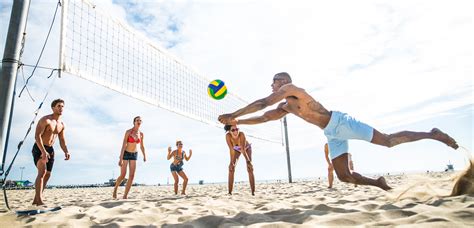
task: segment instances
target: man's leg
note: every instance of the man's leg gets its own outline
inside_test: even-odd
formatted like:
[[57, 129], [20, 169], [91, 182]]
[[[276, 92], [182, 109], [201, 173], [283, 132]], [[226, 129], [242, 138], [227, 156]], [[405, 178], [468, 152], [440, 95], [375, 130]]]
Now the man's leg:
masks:
[[[349, 170], [352, 172], [350, 173], [354, 172], [354, 167], [353, 163], [352, 156], [349, 152], [348, 154], [349, 164]], [[355, 187], [357, 187], [357, 184], [355, 184]]]
[[348, 165], [348, 153], [345, 153], [333, 159], [332, 158], [332, 163], [335, 170], [337, 176], [341, 181], [361, 185], [370, 185], [378, 187], [384, 190], [389, 190], [392, 188], [387, 185], [385, 180], [382, 176], [377, 179], [372, 179], [361, 175], [355, 172], [350, 172]]
[[46, 164], [41, 161], [41, 159], [37, 162], [36, 166], [38, 171], [37, 176], [35, 182], [35, 196], [32, 204], [35, 205], [42, 205], [44, 204], [42, 200], [43, 183], [45, 174], [46, 174]]
[[388, 147], [392, 147], [404, 143], [416, 141], [423, 139], [431, 139], [439, 141], [443, 143], [452, 148], [457, 149], [458, 145], [456, 141], [447, 134], [443, 132], [436, 128], [434, 128], [429, 132], [420, 132], [404, 131], [392, 134], [385, 134], [381, 133], [375, 129], [373, 131], [373, 137], [371, 143]]
[[50, 179], [51, 173], [50, 171], [46, 171], [46, 172], [43, 179], [43, 187], [42, 191], [44, 191], [45, 187], [46, 188], [48, 180]]

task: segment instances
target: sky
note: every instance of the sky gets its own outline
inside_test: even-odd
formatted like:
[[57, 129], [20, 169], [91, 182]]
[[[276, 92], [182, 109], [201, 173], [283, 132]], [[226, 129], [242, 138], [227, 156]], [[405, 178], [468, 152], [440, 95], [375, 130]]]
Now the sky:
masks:
[[[472, 154], [473, 121], [473, 43], [474, 37], [472, 9], [473, 1], [202, 1], [96, 1], [97, 6], [105, 8], [113, 17], [119, 18], [189, 66], [211, 78], [218, 75], [235, 94], [249, 102], [268, 96], [271, 92], [272, 77], [276, 73], [284, 71], [290, 74], [295, 85], [303, 88], [328, 109], [345, 112], [385, 133], [392, 133], [406, 130], [427, 131], [437, 127], [449, 134], [465, 149], [454, 150], [436, 141], [427, 140], [386, 148], [361, 141], [349, 141], [355, 170], [363, 174], [373, 174], [402, 172], [441, 171], [451, 162], [457, 170], [467, 166], [467, 155]], [[183, 167], [191, 182], [226, 182], [229, 156], [223, 129], [190, 119], [126, 96], [72, 75], [67, 75], [55, 80], [39, 116], [50, 114], [49, 105], [53, 99], [60, 97], [66, 101], [63, 118], [66, 125], [66, 139], [71, 155], [71, 161], [63, 161], [59, 143], [55, 145], [57, 155], [50, 184], [83, 184], [102, 183], [119, 174], [118, 160], [124, 131], [132, 127], [133, 116], [141, 115], [143, 120], [142, 128], [148, 161], [144, 163], [140, 153], [135, 177], [136, 183], [153, 184], [165, 184], [172, 179], [166, 157], [166, 148], [174, 145], [177, 138], [183, 140], [185, 150], [193, 149], [193, 157]], [[322, 130], [288, 114], [289, 143], [293, 179], [322, 177], [327, 175], [327, 165], [324, 158], [323, 146], [326, 140]], [[25, 93], [20, 97], [16, 96], [7, 161], [11, 161], [17, 144], [24, 136], [35, 111], [51, 84], [48, 70], [38, 70], [27, 86], [35, 102]], [[34, 65], [47, 34], [57, 1], [42, 0], [31, 2], [23, 63]], [[285, 148], [280, 144], [251, 139], [254, 148], [253, 159], [256, 180], [288, 180], [287, 164]], [[15, 162], [9, 178], [35, 180], [36, 171], [31, 154], [34, 137], [33, 131], [28, 137]], [[54, 68], [58, 67], [59, 19], [57, 20], [39, 65]], [[8, 28], [12, 1], [0, 0], [0, 44], [2, 57]], [[238, 161], [235, 181], [244, 181], [248, 179], [244, 161]], [[16, 87], [18, 93], [24, 85], [24, 78], [31, 74], [31, 68], [25, 68], [24, 77], [19, 74]], [[20, 167], [25, 167], [22, 175]]]

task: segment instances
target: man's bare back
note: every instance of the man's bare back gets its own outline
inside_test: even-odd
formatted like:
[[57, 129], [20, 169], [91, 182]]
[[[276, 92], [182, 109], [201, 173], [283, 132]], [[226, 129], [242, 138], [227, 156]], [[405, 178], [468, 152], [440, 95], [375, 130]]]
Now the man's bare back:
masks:
[[329, 111], [326, 109], [303, 89], [297, 87], [292, 84], [287, 84], [281, 87], [281, 89], [286, 90], [289, 95], [285, 98], [287, 102], [280, 103], [279, 107], [289, 113], [291, 113], [303, 119], [312, 124], [316, 125], [323, 130], [329, 121], [331, 115]]

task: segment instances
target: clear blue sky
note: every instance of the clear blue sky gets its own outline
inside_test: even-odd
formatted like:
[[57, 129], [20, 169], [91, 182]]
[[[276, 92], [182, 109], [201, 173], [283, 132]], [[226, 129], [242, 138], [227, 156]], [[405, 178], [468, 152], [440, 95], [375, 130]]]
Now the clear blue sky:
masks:
[[[267, 96], [271, 91], [270, 84], [274, 73], [285, 71], [291, 74], [296, 85], [305, 88], [328, 109], [346, 112], [383, 132], [391, 133], [403, 130], [427, 131], [436, 126], [451, 135], [468, 151], [472, 151], [473, 109], [473, 3], [469, 1], [338, 1], [334, 2], [290, 1], [142, 1], [133, 3], [126, 1], [99, 1], [98, 7], [107, 7], [109, 13], [123, 20], [189, 65], [212, 78], [217, 75], [239, 96], [249, 101]], [[223, 130], [175, 114], [130, 98], [71, 75], [57, 80], [40, 115], [50, 114], [49, 103], [58, 96], [66, 100], [64, 119], [67, 125], [66, 137], [73, 158], [69, 161], [61, 160], [60, 145], [50, 184], [101, 183], [119, 174], [117, 163], [124, 131], [130, 127], [134, 116], [141, 115], [144, 121], [142, 129], [146, 138], [145, 144], [149, 161], [139, 161], [136, 182], [149, 184], [164, 183], [170, 178], [169, 163], [166, 159], [166, 148], [178, 139], [183, 139], [186, 149], [194, 149], [193, 158], [183, 166], [191, 181], [226, 182], [229, 157]], [[426, 140], [389, 149], [359, 141], [351, 141], [350, 146], [356, 170], [362, 173], [375, 173], [443, 170], [449, 161], [459, 170], [467, 164], [464, 151], [455, 151], [440, 143]], [[321, 130], [293, 116], [288, 116], [293, 178], [325, 176], [327, 169], [323, 154], [324, 136]], [[39, 69], [28, 87], [37, 102], [32, 102], [25, 94], [16, 100], [8, 160], [27, 129], [36, 108], [50, 83], [46, 78], [49, 72]], [[23, 62], [33, 64], [39, 55], [57, 1], [32, 1]], [[257, 180], [276, 179], [287, 179], [286, 155], [283, 146], [253, 139], [255, 174]], [[34, 142], [33, 133], [28, 137], [9, 178], [20, 179], [20, 167], [25, 167], [23, 179], [34, 180], [36, 173], [31, 154], [31, 147]], [[40, 65], [57, 67], [59, 30], [57, 25]], [[0, 45], [3, 53], [12, 1], [0, 0]], [[241, 160], [236, 175], [236, 181], [248, 180], [244, 164]], [[24, 83], [20, 74], [17, 85], [18, 91]], [[24, 73], [29, 76], [30, 68]]]

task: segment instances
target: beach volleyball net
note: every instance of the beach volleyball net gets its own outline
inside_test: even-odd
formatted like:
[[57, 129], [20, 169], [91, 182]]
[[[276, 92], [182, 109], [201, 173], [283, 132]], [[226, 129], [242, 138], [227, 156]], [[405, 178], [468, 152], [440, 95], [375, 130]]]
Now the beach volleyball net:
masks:
[[[107, 14], [105, 10], [86, 0], [63, 0], [62, 11], [60, 50], [60, 67], [62, 72], [74, 75], [93, 82], [139, 100], [201, 122], [216, 126], [223, 126], [216, 120], [220, 114], [232, 112], [249, 104], [230, 91], [223, 100], [214, 100], [207, 95], [207, 88], [211, 80], [207, 78], [169, 53], [146, 37], [129, 26], [124, 22]], [[281, 124], [278, 120], [260, 125], [246, 126], [241, 127], [249, 136], [277, 143], [282, 143]], [[212, 75], [213, 79], [218, 77]]]

